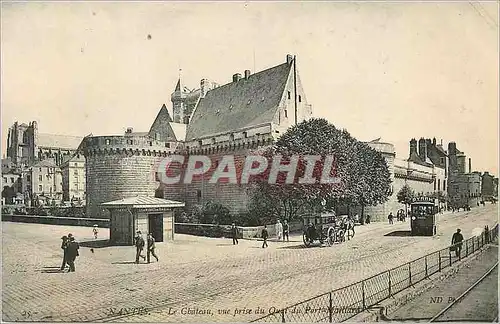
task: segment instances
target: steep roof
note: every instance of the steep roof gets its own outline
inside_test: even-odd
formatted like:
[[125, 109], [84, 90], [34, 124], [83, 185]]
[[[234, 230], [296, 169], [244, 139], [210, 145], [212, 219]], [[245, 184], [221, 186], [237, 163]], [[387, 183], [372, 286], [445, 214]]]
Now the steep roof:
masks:
[[213, 134], [231, 131], [272, 121], [281, 99], [292, 68], [292, 64], [284, 63], [272, 68], [250, 75], [248, 79], [243, 78], [239, 81], [230, 83], [208, 91], [205, 97], [200, 100], [187, 127], [186, 141], [192, 140]]
[[441, 144], [437, 144], [436, 147], [439, 151], [445, 155], [447, 155], [447, 154], [442, 145]]
[[77, 149], [80, 144], [83, 138], [84, 137], [71, 136], [39, 133], [38, 136], [37, 146], [44, 147], [52, 148], [71, 149]]

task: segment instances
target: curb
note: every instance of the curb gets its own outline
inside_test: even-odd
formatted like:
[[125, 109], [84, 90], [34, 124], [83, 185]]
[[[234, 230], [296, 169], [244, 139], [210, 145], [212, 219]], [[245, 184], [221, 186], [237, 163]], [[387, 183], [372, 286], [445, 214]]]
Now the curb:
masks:
[[489, 243], [479, 250], [471, 257], [460, 261], [442, 271], [432, 275], [411, 287], [404, 290], [385, 300], [365, 311], [345, 321], [348, 322], [366, 322], [393, 321], [387, 315], [398, 309], [422, 294], [429, 289], [435, 286], [436, 282], [442, 281], [452, 276], [483, 253], [486, 249], [490, 248]]

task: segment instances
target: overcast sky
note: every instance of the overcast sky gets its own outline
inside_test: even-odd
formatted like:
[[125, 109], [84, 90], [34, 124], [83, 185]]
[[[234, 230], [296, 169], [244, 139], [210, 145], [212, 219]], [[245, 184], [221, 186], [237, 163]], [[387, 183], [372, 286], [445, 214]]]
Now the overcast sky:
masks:
[[313, 105], [314, 115], [326, 118], [337, 127], [344, 128], [361, 141], [380, 137], [395, 144], [398, 158], [408, 158], [408, 140], [414, 137], [435, 137], [446, 145], [452, 141], [471, 158], [473, 169], [498, 173], [498, 4], [494, 2], [389, 3], [279, 2], [272, 3], [252, 2], [105, 3], [101, 2], [47, 3], [4, 3], [2, 7], [2, 70], [2, 155], [5, 151], [7, 129], [16, 120], [20, 122], [39, 121], [39, 132], [84, 136], [90, 133], [95, 135], [120, 134], [128, 127], [147, 132], [163, 102], [171, 109], [170, 97], [181, 69], [185, 85], [191, 88], [199, 87], [200, 78], [209, 78], [221, 84], [229, 83], [233, 74], [249, 69], [255, 72], [284, 62], [287, 53], [297, 55], [297, 64], [308, 101]]

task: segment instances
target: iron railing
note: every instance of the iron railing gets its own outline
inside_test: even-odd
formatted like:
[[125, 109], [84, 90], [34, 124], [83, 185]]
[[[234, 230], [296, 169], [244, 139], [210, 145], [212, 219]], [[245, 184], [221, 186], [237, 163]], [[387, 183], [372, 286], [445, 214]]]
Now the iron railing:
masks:
[[426, 255], [422, 257], [355, 283], [309, 299], [283, 309], [277, 309], [269, 314], [251, 322], [341, 322], [349, 319], [401, 291], [450, 266], [454, 263], [476, 252], [485, 245], [494, 240], [498, 235], [498, 224], [490, 230], [484, 230], [481, 235], [475, 236], [464, 241], [456, 252], [451, 250], [458, 248], [460, 244], [456, 244]]

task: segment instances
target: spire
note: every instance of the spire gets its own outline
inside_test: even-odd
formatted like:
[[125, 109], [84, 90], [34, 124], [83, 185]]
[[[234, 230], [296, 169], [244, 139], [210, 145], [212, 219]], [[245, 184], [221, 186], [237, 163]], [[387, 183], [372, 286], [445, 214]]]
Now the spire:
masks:
[[179, 91], [182, 92], [183, 90], [183, 88], [181, 80], [181, 74], [182, 70], [183, 69], [179, 68], [178, 79], [178, 81], [175, 88], [175, 92]]

